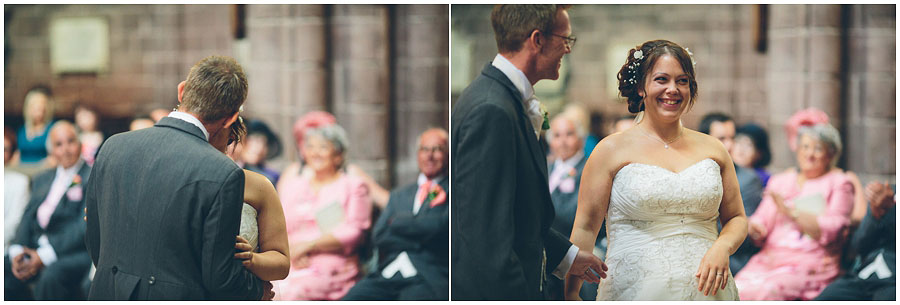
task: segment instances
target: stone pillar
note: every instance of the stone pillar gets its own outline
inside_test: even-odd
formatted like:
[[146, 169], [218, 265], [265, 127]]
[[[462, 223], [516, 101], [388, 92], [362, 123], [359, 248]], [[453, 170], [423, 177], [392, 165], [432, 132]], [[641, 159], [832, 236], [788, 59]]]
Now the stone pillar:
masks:
[[332, 5], [329, 38], [332, 42], [330, 67], [331, 73], [331, 109], [340, 124], [346, 129], [350, 142], [348, 158], [383, 185], [392, 185], [390, 176], [391, 160], [389, 136], [391, 72], [390, 67], [390, 43], [389, 10], [387, 6], [379, 5]]
[[847, 169], [857, 172], [864, 184], [874, 180], [882, 181], [887, 180], [896, 183], [896, 67], [896, 27], [895, 5], [851, 5], [847, 8], [850, 21], [848, 28], [848, 74], [847, 78], [848, 92], [846, 96], [847, 104], [846, 130], [844, 142]]
[[393, 129], [391, 136], [395, 159], [393, 171], [395, 186], [403, 185], [414, 182], [418, 173], [416, 143], [418, 136], [425, 130], [432, 127], [440, 127], [449, 130], [448, 89], [448, 5], [395, 5], [392, 28], [394, 32], [393, 46], [393, 98], [392, 115]]
[[841, 37], [842, 22], [840, 5], [771, 5], [770, 10], [770, 20], [768, 66], [767, 76], [769, 92], [768, 103], [770, 114], [768, 125], [773, 158], [773, 164], [769, 166], [775, 171], [796, 165], [795, 155], [790, 149], [783, 127], [788, 118], [796, 111], [810, 107], [819, 108], [828, 114], [833, 125], [839, 130], [843, 130], [843, 115], [841, 108], [843, 85], [841, 81], [842, 68], [841, 63], [842, 50]]
[[249, 58], [247, 63], [243, 63], [251, 86], [244, 115], [265, 121], [282, 142], [283, 152], [281, 156], [269, 162], [272, 168], [285, 168], [289, 162], [298, 160], [298, 153], [292, 130], [293, 123], [301, 116], [310, 111], [317, 110], [327, 110], [328, 97], [327, 40], [326, 26], [327, 22], [326, 7], [322, 5], [247, 5], [247, 38], [249, 45]]

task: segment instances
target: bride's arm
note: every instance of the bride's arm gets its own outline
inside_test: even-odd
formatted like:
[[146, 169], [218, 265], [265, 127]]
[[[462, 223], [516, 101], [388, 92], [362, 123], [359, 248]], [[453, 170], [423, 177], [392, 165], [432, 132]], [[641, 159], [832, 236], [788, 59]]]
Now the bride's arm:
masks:
[[718, 289], [724, 289], [727, 283], [729, 268], [729, 258], [738, 248], [747, 236], [748, 230], [748, 221], [745, 213], [733, 162], [722, 144], [714, 139], [710, 138], [711, 144], [711, 149], [715, 149], [714, 159], [720, 164], [723, 189], [723, 197], [719, 208], [720, 218], [723, 228], [715, 242], [707, 251], [701, 262], [695, 277], [698, 277], [699, 289], [705, 295], [711, 294], [716, 296]]
[[[587, 250], [593, 249], [598, 234], [607, 212], [612, 183], [614, 168], [617, 162], [611, 162], [614, 150], [612, 141], [605, 139], [596, 146], [584, 167], [578, 197], [578, 203], [570, 241], [580, 249]], [[566, 300], [578, 300], [581, 286], [583, 281], [578, 277], [567, 274], [565, 284], [565, 294]]]
[[284, 213], [280, 200], [274, 187], [266, 177], [257, 173], [245, 170], [245, 201], [258, 211], [259, 253], [250, 253], [250, 259], [245, 261], [245, 267], [264, 281], [280, 280], [286, 278], [290, 269], [289, 250]]

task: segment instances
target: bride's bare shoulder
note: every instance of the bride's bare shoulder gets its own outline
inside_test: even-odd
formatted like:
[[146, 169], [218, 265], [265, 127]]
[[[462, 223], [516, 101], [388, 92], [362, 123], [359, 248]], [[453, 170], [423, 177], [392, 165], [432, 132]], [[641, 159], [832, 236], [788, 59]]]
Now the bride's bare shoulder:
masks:
[[631, 155], [634, 148], [634, 134], [635, 130], [633, 128], [620, 132], [611, 134], [605, 137], [597, 144], [593, 150], [586, 166], [596, 170], [600, 170], [611, 173], [616, 171], [627, 163], [627, 156]]
[[249, 170], [244, 169], [245, 179], [245, 187], [244, 198], [246, 202], [258, 210], [262, 207], [270, 193], [275, 193], [275, 188], [266, 176]]

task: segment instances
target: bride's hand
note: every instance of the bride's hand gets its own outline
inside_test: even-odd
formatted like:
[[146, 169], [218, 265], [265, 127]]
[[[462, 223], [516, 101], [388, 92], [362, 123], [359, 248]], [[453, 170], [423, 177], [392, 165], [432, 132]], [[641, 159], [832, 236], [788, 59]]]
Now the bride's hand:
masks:
[[711, 293], [714, 297], [719, 289], [724, 289], [727, 285], [729, 266], [729, 254], [725, 248], [713, 244], [701, 260], [700, 267], [695, 275], [698, 279], [699, 287], [699, 291], [703, 292], [705, 297]]
[[242, 251], [235, 254], [233, 258], [241, 259], [243, 264], [245, 268], [249, 269], [253, 266], [255, 262], [254, 258], [255, 258], [256, 253], [253, 252], [253, 248], [247, 240], [241, 236], [237, 236], [236, 239], [235, 249]]

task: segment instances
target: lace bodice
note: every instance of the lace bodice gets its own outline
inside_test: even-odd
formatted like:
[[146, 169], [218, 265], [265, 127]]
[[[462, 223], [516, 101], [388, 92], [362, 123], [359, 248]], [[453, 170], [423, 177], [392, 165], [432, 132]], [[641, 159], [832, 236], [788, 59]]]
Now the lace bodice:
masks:
[[256, 209], [247, 203], [243, 203], [240, 227], [239, 234], [250, 242], [250, 244], [254, 249], [258, 249], [258, 232], [257, 213]]
[[699, 291], [695, 274], [703, 257], [718, 236], [716, 224], [719, 215], [718, 211], [723, 192], [720, 168], [714, 160], [706, 158], [677, 173], [657, 166], [637, 163], [628, 164], [619, 170], [613, 180], [606, 223], [609, 242], [606, 260], [609, 270], [607, 279], [602, 280], [598, 288], [598, 300], [692, 300], [717, 299], [736, 300], [738, 295], [729, 272], [729, 285], [715, 296], [704, 297]]

